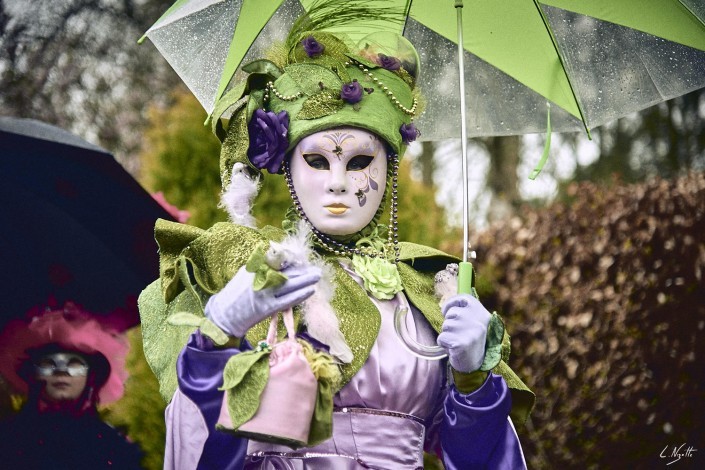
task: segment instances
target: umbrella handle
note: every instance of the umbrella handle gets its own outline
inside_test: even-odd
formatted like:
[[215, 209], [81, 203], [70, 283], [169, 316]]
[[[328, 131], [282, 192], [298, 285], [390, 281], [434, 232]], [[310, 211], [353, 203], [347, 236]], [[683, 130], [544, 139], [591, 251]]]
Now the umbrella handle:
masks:
[[409, 334], [405, 320], [408, 309], [397, 305], [394, 315], [394, 327], [400, 341], [407, 350], [412, 354], [420, 358], [430, 360], [439, 360], [447, 357], [447, 353], [445, 349], [439, 346], [428, 346], [419, 343]]
[[474, 270], [471, 262], [464, 261], [459, 263], [458, 282], [458, 290], [457, 290], [459, 294], [469, 294], [477, 297], [475, 290], [475, 281]]

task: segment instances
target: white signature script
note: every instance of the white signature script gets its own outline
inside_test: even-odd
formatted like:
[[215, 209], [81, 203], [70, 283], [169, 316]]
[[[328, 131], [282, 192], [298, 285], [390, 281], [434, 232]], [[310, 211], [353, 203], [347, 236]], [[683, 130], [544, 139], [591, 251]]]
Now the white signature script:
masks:
[[679, 461], [682, 457], [689, 458], [693, 457], [693, 453], [698, 451], [693, 446], [689, 446], [684, 449], [684, 447], [688, 444], [684, 443], [679, 446], [672, 446], [672, 450], [673, 451], [669, 452], [669, 446], [664, 447], [660, 454], [660, 458], [665, 459], [674, 459], [669, 462], [665, 465], [670, 465], [674, 463]]

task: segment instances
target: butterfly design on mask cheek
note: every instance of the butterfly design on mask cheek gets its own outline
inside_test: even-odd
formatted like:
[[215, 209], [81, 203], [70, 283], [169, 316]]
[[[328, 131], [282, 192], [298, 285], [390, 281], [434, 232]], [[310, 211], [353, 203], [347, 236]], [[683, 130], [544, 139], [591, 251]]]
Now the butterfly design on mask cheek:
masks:
[[358, 199], [359, 206], [362, 207], [367, 203], [367, 194], [370, 190], [379, 191], [379, 185], [376, 180], [379, 175], [379, 168], [372, 168], [372, 169], [360, 171], [356, 171], [352, 178], [357, 189], [355, 194]]

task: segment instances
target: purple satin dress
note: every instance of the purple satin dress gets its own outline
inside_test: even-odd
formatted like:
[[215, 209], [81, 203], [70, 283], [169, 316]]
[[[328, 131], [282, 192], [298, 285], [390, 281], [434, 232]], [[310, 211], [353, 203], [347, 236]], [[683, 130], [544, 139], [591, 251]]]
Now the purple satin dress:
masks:
[[[271, 469], [423, 469], [423, 450], [441, 455], [447, 469], [493, 468], [500, 469], [521, 469], [526, 467], [519, 440], [508, 416], [512, 404], [509, 389], [501, 376], [491, 374], [483, 385], [472, 394], [464, 395], [446, 382], [446, 361], [433, 361], [417, 358], [402, 346], [393, 328], [393, 312], [398, 303], [409, 305], [402, 293], [390, 301], [374, 301], [380, 311], [382, 320], [379, 334], [367, 361], [353, 378], [334, 398], [333, 437], [315, 447], [293, 450], [289, 447], [240, 439], [214, 429], [223, 395], [216, 389], [222, 382], [221, 373], [227, 359], [238, 350], [216, 350], [207, 338], [195, 333], [181, 355], [178, 364], [179, 388], [168, 408], [166, 416], [168, 429], [165, 468], [191, 469], [222, 468]], [[435, 344], [436, 335], [421, 313], [412, 308], [413, 315], [407, 315], [408, 330], [422, 344]]]

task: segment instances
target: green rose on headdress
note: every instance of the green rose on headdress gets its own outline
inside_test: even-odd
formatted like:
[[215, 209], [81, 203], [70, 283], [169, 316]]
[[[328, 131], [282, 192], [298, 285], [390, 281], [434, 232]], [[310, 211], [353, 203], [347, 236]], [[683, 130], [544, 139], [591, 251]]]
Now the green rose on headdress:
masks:
[[376, 298], [382, 300], [388, 300], [394, 297], [394, 295], [402, 290], [402, 282], [396, 265], [380, 257], [371, 258], [365, 256], [353, 255], [352, 262], [355, 272], [362, 277], [365, 289]]

